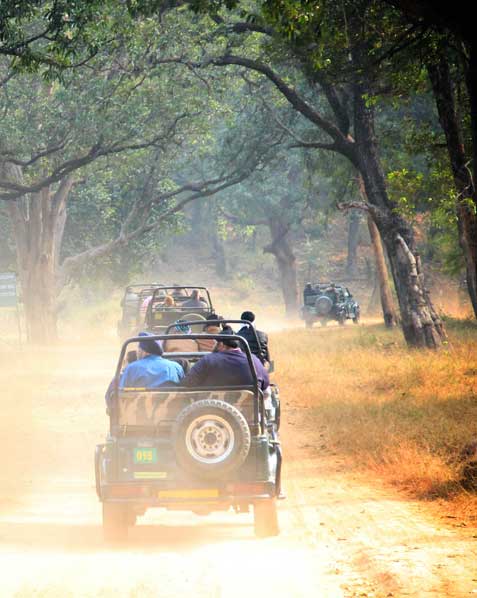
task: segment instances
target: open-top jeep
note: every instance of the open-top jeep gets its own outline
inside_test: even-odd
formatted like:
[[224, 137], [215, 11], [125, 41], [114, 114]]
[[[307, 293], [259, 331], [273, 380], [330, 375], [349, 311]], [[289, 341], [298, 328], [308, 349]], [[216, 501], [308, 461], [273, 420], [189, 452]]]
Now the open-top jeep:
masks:
[[[190, 286], [162, 286], [155, 289], [150, 302], [147, 308], [145, 322], [147, 331], [158, 334], [164, 332], [167, 326], [179, 319], [194, 320], [205, 320], [210, 314], [215, 313], [209, 291], [206, 287]], [[197, 290], [200, 294], [201, 304], [196, 306], [188, 306], [187, 304], [191, 299], [191, 294], [193, 290]], [[174, 303], [173, 307], [165, 304], [165, 294], [172, 296]]]
[[162, 286], [158, 283], [139, 283], [128, 285], [125, 289], [124, 295], [121, 300], [121, 305], [122, 311], [121, 318], [118, 323], [118, 335], [121, 341], [123, 341], [139, 332], [143, 327], [146, 310], [142, 307], [147, 297], [151, 297], [156, 289]]
[[[152, 507], [191, 511], [203, 516], [213, 511], [235, 509], [237, 513], [247, 512], [253, 506], [255, 533], [261, 537], [279, 534], [275, 499], [280, 495], [281, 452], [277, 434], [277, 423], [265, 403], [247, 341], [235, 335], [190, 334], [191, 339], [238, 340], [249, 364], [252, 382], [251, 386], [205, 387], [192, 388], [175, 385], [152, 388], [119, 388], [120, 374], [128, 346], [141, 341], [145, 337], [134, 337], [124, 342], [117, 367], [109, 409], [110, 427], [106, 442], [96, 447], [95, 458], [96, 491], [103, 507], [103, 529], [106, 540], [118, 540], [126, 538], [128, 527], [134, 525], [136, 517]], [[187, 369], [205, 354], [195, 353], [165, 353], [162, 357], [178, 361]], [[182, 335], [154, 335], [149, 340], [181, 339]]]
[[320, 283], [313, 285], [308, 282], [305, 286], [303, 294], [303, 306], [301, 310], [301, 315], [305, 322], [306, 327], [311, 328], [314, 322], [319, 321], [324, 326], [331, 320], [336, 320], [340, 325], [344, 325], [347, 319], [351, 319], [356, 325], [359, 321], [360, 317], [360, 308], [358, 303], [353, 297], [347, 287], [330, 283]]

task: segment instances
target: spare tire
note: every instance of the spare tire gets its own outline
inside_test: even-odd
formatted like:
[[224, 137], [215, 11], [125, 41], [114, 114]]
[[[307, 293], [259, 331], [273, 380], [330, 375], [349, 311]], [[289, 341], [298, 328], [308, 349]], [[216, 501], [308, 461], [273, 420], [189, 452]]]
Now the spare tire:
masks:
[[251, 442], [251, 433], [246, 419], [236, 407], [224, 401], [217, 399], [204, 399], [195, 402], [183, 409], [179, 414], [175, 425], [173, 434], [175, 454], [178, 465], [187, 472], [208, 479], [218, 479], [241, 466], [249, 453]]
[[315, 303], [315, 307], [318, 314], [323, 316], [327, 315], [331, 312], [333, 305], [331, 298], [326, 295], [321, 295], [316, 299]]

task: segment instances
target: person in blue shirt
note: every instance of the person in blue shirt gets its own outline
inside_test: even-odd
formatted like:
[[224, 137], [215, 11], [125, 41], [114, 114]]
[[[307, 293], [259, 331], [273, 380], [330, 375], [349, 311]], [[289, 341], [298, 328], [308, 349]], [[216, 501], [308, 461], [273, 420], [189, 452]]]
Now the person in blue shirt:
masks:
[[[184, 372], [182, 368], [178, 363], [169, 360], [162, 357], [163, 350], [160, 344], [153, 340], [146, 338], [138, 344], [138, 359], [126, 366], [121, 376], [119, 384], [119, 388], [156, 388], [168, 382], [179, 383], [184, 376]], [[145, 332], [142, 332], [138, 335], [146, 337], [151, 335]]]

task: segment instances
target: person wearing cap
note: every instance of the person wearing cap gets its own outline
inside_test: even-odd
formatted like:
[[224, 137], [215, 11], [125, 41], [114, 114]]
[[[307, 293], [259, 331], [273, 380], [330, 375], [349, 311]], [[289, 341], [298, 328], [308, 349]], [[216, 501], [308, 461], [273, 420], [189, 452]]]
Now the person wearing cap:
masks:
[[[270, 358], [268, 346], [268, 336], [266, 333], [255, 328], [255, 314], [250, 311], [244, 311], [241, 315], [240, 319], [248, 322], [252, 325], [245, 325], [236, 333], [248, 342], [251, 352], [258, 357], [263, 364], [270, 363]], [[259, 347], [251, 326], [254, 328], [260, 344], [260, 349]]]
[[[252, 386], [253, 380], [246, 354], [241, 350], [239, 340], [225, 338], [218, 341], [214, 352], [202, 357], [185, 377], [182, 382], [183, 386], [191, 387]], [[259, 388], [265, 391], [269, 385], [268, 373], [258, 358], [252, 354], [253, 361], [257, 376]], [[225, 327], [217, 336], [230, 335], [235, 335], [231, 327]]]
[[[180, 339], [169, 339], [164, 342], [164, 351], [168, 353], [182, 352], [186, 353], [191, 352], [195, 352], [199, 351], [197, 342], [193, 339], [187, 338], [182, 338]], [[170, 330], [169, 334], [174, 335], [180, 334], [185, 336], [191, 334], [191, 327], [188, 325], [184, 325], [185, 320], [180, 319], [175, 322], [175, 326]]]
[[184, 371], [178, 363], [162, 358], [163, 350], [159, 342], [147, 338], [150, 334], [146, 332], [142, 332], [137, 336], [146, 337], [139, 344], [137, 352], [138, 359], [126, 366], [121, 376], [119, 384], [119, 388], [156, 388], [168, 382], [179, 383], [184, 376]]

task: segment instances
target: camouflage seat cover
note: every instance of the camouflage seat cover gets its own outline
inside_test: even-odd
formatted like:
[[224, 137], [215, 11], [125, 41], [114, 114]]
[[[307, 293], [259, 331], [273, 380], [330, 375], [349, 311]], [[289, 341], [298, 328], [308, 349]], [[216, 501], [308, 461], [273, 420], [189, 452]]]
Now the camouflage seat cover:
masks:
[[118, 425], [125, 428], [134, 427], [149, 428], [170, 427], [176, 419], [181, 410], [193, 402], [204, 399], [218, 399], [232, 404], [238, 408], [249, 423], [253, 423], [254, 411], [254, 393], [249, 390], [186, 391], [158, 391], [136, 390], [121, 390], [118, 396]]

